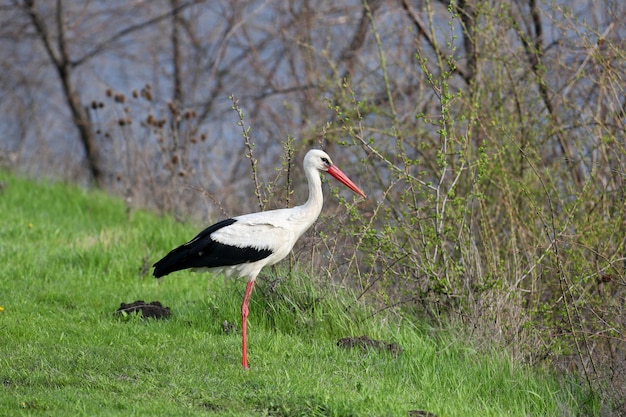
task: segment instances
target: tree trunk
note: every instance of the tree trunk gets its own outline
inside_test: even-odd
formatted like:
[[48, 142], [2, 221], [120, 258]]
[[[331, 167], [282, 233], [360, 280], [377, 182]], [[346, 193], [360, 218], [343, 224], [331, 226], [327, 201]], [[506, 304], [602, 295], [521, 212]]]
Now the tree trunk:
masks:
[[87, 109], [83, 106], [72, 82], [71, 72], [74, 65], [69, 56], [64, 29], [62, 0], [57, 0], [56, 9], [56, 18], [57, 30], [56, 49], [44, 21], [36, 9], [35, 0], [25, 0], [24, 4], [27, 13], [30, 17], [34, 27], [44, 46], [60, 78], [65, 99], [72, 114], [73, 122], [78, 130], [81, 143], [85, 152], [87, 164], [93, 181], [99, 189], [104, 185], [104, 174], [102, 158], [92, 126]]

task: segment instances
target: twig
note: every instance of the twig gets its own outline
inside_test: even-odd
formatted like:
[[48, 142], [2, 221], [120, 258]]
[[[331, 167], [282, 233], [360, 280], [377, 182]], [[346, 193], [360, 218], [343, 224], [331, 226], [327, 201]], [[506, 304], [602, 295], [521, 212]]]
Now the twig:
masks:
[[232, 94], [228, 97], [233, 103], [232, 109], [236, 111], [239, 119], [238, 125], [241, 127], [245, 145], [247, 149], [246, 157], [250, 160], [251, 164], [253, 184], [254, 183], [255, 194], [258, 200], [260, 211], [264, 210], [264, 206], [260, 183], [258, 177], [257, 161], [253, 154], [254, 144], [251, 140], [249, 135], [251, 128], [245, 126], [245, 115], [239, 104], [239, 100], [237, 99]]
[[220, 201], [216, 198], [210, 193], [203, 188], [199, 187], [196, 187], [188, 185], [184, 185], [184, 187], [194, 191], [196, 191], [200, 192], [207, 197], [218, 207], [225, 218], [231, 217], [230, 216], [223, 207]]

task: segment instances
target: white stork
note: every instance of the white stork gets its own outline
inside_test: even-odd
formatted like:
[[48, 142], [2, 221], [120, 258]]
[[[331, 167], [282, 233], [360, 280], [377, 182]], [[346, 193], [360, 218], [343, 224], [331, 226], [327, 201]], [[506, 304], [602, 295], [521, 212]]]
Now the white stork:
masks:
[[248, 369], [247, 350], [247, 330], [248, 304], [256, 278], [263, 267], [275, 264], [287, 256], [296, 242], [315, 221], [321, 212], [323, 204], [323, 196], [319, 172], [327, 172], [360, 196], [366, 197], [364, 193], [338, 168], [332, 162], [329, 156], [321, 150], [310, 150], [305, 156], [303, 164], [309, 187], [309, 197], [305, 204], [291, 208], [267, 211], [238, 216], [221, 221], [205, 229], [189, 242], [172, 250], [162, 259], [154, 264], [154, 277], [159, 278], [173, 272], [190, 268], [196, 271], [210, 270], [223, 273], [227, 276], [246, 277], [248, 281], [241, 308], [242, 320], [242, 366]]

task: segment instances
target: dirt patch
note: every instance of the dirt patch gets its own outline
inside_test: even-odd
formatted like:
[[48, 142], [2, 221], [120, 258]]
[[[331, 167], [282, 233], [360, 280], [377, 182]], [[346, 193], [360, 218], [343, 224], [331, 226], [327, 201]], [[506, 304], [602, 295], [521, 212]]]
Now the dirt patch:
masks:
[[337, 341], [337, 346], [344, 348], [359, 348], [365, 350], [373, 349], [382, 351], [386, 351], [392, 354], [396, 357], [402, 352], [402, 348], [395, 343], [388, 343], [383, 341], [372, 339], [365, 335], [357, 337], [349, 337], [343, 338]]
[[129, 304], [125, 303], [121, 303], [120, 307], [117, 309], [116, 314], [123, 315], [135, 313], [141, 314], [142, 317], [147, 318], [163, 319], [171, 316], [171, 312], [169, 307], [164, 307], [160, 301], [154, 301], [148, 304], [142, 300], [138, 300]]

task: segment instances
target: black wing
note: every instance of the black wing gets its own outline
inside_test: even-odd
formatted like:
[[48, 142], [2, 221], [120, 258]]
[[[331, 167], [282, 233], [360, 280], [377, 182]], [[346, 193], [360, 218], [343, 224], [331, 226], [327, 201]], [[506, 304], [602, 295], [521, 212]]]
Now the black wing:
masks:
[[173, 272], [190, 268], [210, 268], [236, 265], [248, 262], [254, 262], [267, 257], [273, 252], [269, 249], [259, 249], [251, 247], [239, 247], [222, 244], [211, 239], [210, 235], [220, 229], [234, 224], [237, 220], [231, 218], [219, 222], [208, 227], [187, 243], [176, 248], [171, 251], [163, 258], [154, 264], [154, 270], [153, 275], [157, 278], [159, 278]]

